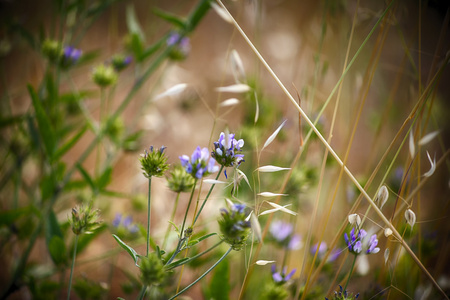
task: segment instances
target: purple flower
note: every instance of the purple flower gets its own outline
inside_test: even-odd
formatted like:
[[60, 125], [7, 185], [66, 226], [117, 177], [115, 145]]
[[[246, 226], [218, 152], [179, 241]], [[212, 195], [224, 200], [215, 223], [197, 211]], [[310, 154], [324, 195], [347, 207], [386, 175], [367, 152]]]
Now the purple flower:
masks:
[[179, 33], [175, 32], [171, 32], [168, 37], [166, 41], [166, 43], [168, 47], [173, 47], [172, 51], [170, 54], [171, 59], [180, 60], [186, 58], [189, 53], [191, 48], [190, 44], [190, 40], [188, 37], [182, 36]]
[[377, 235], [375, 234], [373, 235], [372, 235], [369, 241], [369, 245], [367, 250], [366, 253], [369, 254], [373, 253], [374, 254], [379, 252], [380, 250], [380, 248], [378, 247], [376, 247], [378, 243]]
[[113, 227], [118, 230], [121, 228], [125, 229], [127, 232], [133, 234], [137, 232], [138, 230], [138, 228], [136, 224], [133, 224], [131, 216], [128, 216], [122, 219], [123, 215], [120, 213], [116, 213], [116, 215], [113, 221], [112, 222]]
[[219, 167], [215, 165], [214, 159], [209, 157], [209, 150], [206, 148], [201, 149], [200, 147], [197, 147], [190, 159], [188, 155], [183, 155], [179, 157], [181, 164], [185, 169], [187, 173], [191, 174], [195, 178], [199, 179], [210, 174], [218, 171]]
[[[327, 262], [331, 262], [335, 261], [340, 254], [341, 250], [338, 248], [336, 248], [332, 250], [328, 257]], [[318, 255], [319, 259], [323, 259], [328, 249], [326, 242], [322, 242], [320, 245], [318, 252]], [[317, 243], [311, 247], [310, 250], [311, 254], [313, 255], [316, 253], [318, 245], [318, 243]]]
[[286, 222], [280, 221], [275, 221], [271, 223], [269, 230], [273, 238], [280, 246], [290, 250], [295, 250], [301, 248], [302, 245], [302, 241], [300, 236], [294, 233], [294, 229], [292, 224]]
[[235, 134], [230, 134], [229, 133], [227, 137], [224, 132], [221, 132], [218, 142], [214, 142], [215, 149], [212, 151], [211, 156], [221, 165], [225, 167], [229, 167], [234, 166], [238, 167], [244, 160], [244, 155], [240, 153], [242, 148], [244, 144], [244, 139], [235, 140]]
[[272, 265], [271, 269], [272, 275], [272, 277], [275, 283], [280, 284], [282, 284], [290, 280], [295, 273], [296, 271], [295, 267], [289, 274], [286, 275], [287, 269], [285, 266], [281, 272], [276, 272], [276, 268], [275, 265]]
[[348, 247], [349, 251], [355, 254], [360, 254], [363, 250], [363, 246], [367, 248], [366, 253], [367, 254], [375, 253], [379, 252], [380, 248], [376, 247], [378, 243], [378, 242], [376, 234], [372, 235], [367, 246], [363, 244], [364, 240], [364, 239], [367, 235], [367, 232], [363, 229], [359, 230], [357, 235], [355, 235], [355, 228], [352, 228], [351, 232], [349, 237], [346, 232], [345, 234], [344, 232], [344, 238]]
[[68, 67], [75, 64], [78, 61], [82, 54], [82, 51], [73, 47], [69, 46], [66, 46], [65, 48], [64, 46], [62, 60], [61, 62], [63, 67]]

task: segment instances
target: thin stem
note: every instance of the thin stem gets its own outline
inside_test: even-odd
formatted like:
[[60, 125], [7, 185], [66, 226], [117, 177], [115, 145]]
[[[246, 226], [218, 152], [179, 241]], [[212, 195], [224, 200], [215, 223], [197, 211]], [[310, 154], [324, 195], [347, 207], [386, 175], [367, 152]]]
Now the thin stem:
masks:
[[180, 233], [180, 240], [181, 242], [181, 238], [184, 237], [184, 229], [188, 213], [193, 197], [195, 191], [197, 180], [198, 179], [195, 179], [194, 183], [189, 200], [188, 205], [186, 209], [185, 215], [183, 221]]
[[[208, 249], [192, 257], [185, 261], [184, 261], [182, 265], [184, 265], [200, 257], [209, 252], [223, 243], [223, 240], [219, 241], [219, 242], [212, 246]], [[168, 267], [167, 270], [171, 270], [175, 268], [180, 266], [181, 265], [176, 265], [178, 266]]]
[[150, 237], [150, 233], [151, 213], [150, 215], [151, 209], [151, 176], [149, 177], [148, 190], [148, 212], [147, 217], [148, 221], [147, 232], [147, 248], [146, 254], [148, 258], [149, 252]]
[[76, 257], [77, 247], [78, 239], [79, 235], [76, 235], [74, 245], [73, 256], [70, 275], [69, 282], [69, 284], [67, 296], [67, 300], [71, 299], [70, 298], [70, 295], [72, 283], [73, 272], [74, 270]]
[[[212, 184], [211, 188], [210, 188], [208, 193], [199, 210], [194, 219], [192, 226], [194, 226], [204, 207], [215, 185], [216, 184]], [[222, 165], [215, 179], [216, 180], [218, 179], [224, 167], [223, 165]]]
[[355, 253], [352, 265], [347, 279], [346, 283], [344, 287], [344, 292], [347, 288], [348, 284], [350, 280], [350, 278], [352, 274], [355, 264], [357, 256]]
[[144, 284], [139, 294], [138, 298], [139, 300], [143, 300], [147, 289], [147, 286], [145, 285]]
[[[182, 193], [178, 192], [176, 198], [173, 210], [171, 216], [170, 221], [174, 222], [174, 220], [176, 212], [177, 209], [180, 196], [180, 194]], [[169, 224], [165, 234], [164, 240], [162, 246], [163, 250], [165, 248], [172, 224]]]
[[223, 260], [224, 260], [227, 255], [231, 252], [232, 248], [231, 246], [224, 255], [210, 268], [203, 274], [193, 282], [185, 288], [173, 296], [168, 300], [170, 300], [174, 299], [183, 293], [188, 290], [199, 281], [202, 279], [210, 272]]

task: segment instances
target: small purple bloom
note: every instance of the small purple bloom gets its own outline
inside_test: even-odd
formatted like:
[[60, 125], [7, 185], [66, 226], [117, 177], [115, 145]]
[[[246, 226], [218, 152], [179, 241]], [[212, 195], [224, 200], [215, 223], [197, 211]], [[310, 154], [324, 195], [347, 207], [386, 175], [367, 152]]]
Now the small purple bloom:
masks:
[[369, 242], [369, 246], [366, 253], [369, 254], [373, 253], [374, 254], [379, 252], [380, 250], [380, 248], [378, 247], [376, 247], [378, 243], [378, 240], [376, 234], [372, 235]]
[[194, 151], [190, 159], [187, 155], [183, 155], [179, 157], [181, 164], [185, 169], [187, 173], [191, 174], [195, 178], [199, 179], [210, 174], [218, 171], [218, 166], [215, 165], [215, 160], [209, 157], [209, 151], [207, 148], [203, 148], [203, 149], [198, 146]]
[[301, 236], [294, 233], [294, 229], [292, 224], [278, 220], [271, 223], [269, 230], [272, 236], [279, 246], [286, 248], [284, 249], [295, 250], [300, 249], [302, 245], [302, 241]]
[[228, 136], [222, 131], [220, 135], [218, 141], [214, 142], [214, 149], [210, 155], [221, 165], [225, 167], [238, 167], [244, 160], [244, 155], [239, 153], [244, 144], [244, 139], [236, 140], [235, 138], [235, 134], [228, 134]]
[[63, 66], [68, 67], [75, 64], [78, 61], [82, 54], [82, 51], [73, 47], [69, 46], [66, 46], [63, 50], [63, 55], [62, 62]]
[[120, 225], [122, 216], [120, 213], [116, 213], [116, 215], [113, 221], [112, 220], [112, 224], [114, 227], [118, 227]]
[[271, 269], [272, 275], [272, 277], [275, 283], [280, 284], [282, 284], [290, 280], [295, 273], [296, 271], [295, 267], [289, 274], [286, 275], [287, 269], [285, 266], [281, 272], [276, 272], [276, 268], [275, 265], [272, 265]]

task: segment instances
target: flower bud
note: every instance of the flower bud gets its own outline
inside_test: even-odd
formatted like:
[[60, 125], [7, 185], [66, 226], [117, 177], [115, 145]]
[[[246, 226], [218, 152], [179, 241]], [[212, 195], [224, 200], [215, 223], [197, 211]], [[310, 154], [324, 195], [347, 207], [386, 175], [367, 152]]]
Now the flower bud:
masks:
[[161, 284], [164, 280], [166, 276], [166, 272], [164, 270], [164, 266], [160, 258], [155, 253], [151, 253], [146, 257], [142, 257], [140, 265], [141, 274], [140, 276], [143, 283], [148, 286]]
[[95, 209], [94, 210], [91, 205], [89, 206], [81, 206], [72, 208], [71, 217], [69, 217], [69, 222], [75, 235], [79, 235], [83, 233], [89, 234], [93, 231], [98, 228], [98, 227], [101, 222], [97, 220], [99, 216], [99, 210]]
[[169, 166], [167, 163], [167, 158], [164, 153], [165, 147], [163, 146], [159, 149], [155, 151], [152, 145], [149, 149], [150, 151], [145, 150], [145, 153], [141, 156], [140, 160], [144, 176], [150, 179], [152, 176], [161, 177], [168, 168]]
[[52, 40], [47, 39], [42, 43], [41, 50], [43, 54], [49, 61], [54, 63], [58, 61], [60, 58], [62, 54], [62, 46], [58, 41]]
[[112, 66], [107, 66], [103, 64], [94, 68], [92, 75], [92, 79], [95, 84], [102, 88], [115, 84], [118, 78], [118, 74]]
[[118, 72], [119, 72], [126, 68], [131, 62], [132, 61], [132, 57], [130, 56], [125, 56], [121, 54], [119, 54], [112, 57], [111, 63], [114, 69]]
[[246, 205], [240, 204], [233, 204], [230, 212], [226, 209], [221, 209], [221, 214], [222, 218], [218, 221], [222, 235], [222, 239], [231, 246], [234, 250], [238, 251], [242, 249], [247, 239], [250, 232], [251, 225], [250, 221], [247, 221], [244, 211]]
[[358, 214], [352, 214], [348, 215], [348, 220], [351, 225], [355, 225], [355, 224], [359, 227], [361, 223], [361, 219]]
[[194, 178], [188, 173], [186, 171], [181, 165], [177, 165], [171, 173], [170, 172], [171, 177], [168, 178], [168, 185], [171, 190], [177, 193], [182, 192], [187, 192], [191, 191], [194, 183]]

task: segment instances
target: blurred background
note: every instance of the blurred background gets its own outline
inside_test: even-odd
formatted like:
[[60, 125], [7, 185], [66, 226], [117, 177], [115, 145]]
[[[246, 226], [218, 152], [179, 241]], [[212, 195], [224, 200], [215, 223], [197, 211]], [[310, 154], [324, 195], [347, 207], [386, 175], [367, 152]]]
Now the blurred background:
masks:
[[[432, 274], [448, 281], [449, 225], [448, 221], [450, 188], [448, 150], [449, 139], [450, 71], [443, 64], [450, 48], [449, 11], [447, 1], [395, 1], [387, 15], [371, 33], [387, 6], [387, 1], [294, 1], [290, 0], [252, 1], [235, 0], [223, 3], [289, 91], [312, 120], [319, 116], [317, 126], [330, 143], [340, 157], [344, 158], [350, 144], [347, 166], [364, 186], [393, 139], [394, 144], [375, 176], [375, 184], [368, 188], [369, 195], [374, 195], [381, 180], [389, 186], [391, 196], [386, 215], [390, 216], [401, 202], [419, 185], [421, 190], [412, 196], [412, 206], [418, 217], [419, 239], [410, 239]], [[330, 243], [359, 194], [348, 179], [343, 177], [329, 218], [328, 211], [340, 169], [330, 155], [324, 174], [321, 170], [325, 147], [313, 135], [307, 144], [302, 144], [309, 131], [308, 126], [232, 24], [223, 19], [214, 9], [210, 9], [189, 36], [190, 48], [180, 60], [169, 59], [161, 63], [135, 94], [99, 151], [94, 151], [81, 163], [85, 171], [93, 176], [99, 170], [108, 170], [107, 189], [97, 194], [86, 185], [75, 183], [86, 179], [81, 172], [74, 172], [71, 188], [63, 193], [53, 206], [57, 219], [63, 228], [66, 245], [73, 243], [67, 220], [72, 207], [94, 197], [103, 222], [101, 230], [78, 255], [75, 276], [98, 282], [104, 299], [136, 297], [140, 287], [136, 281], [138, 271], [130, 258], [111, 236], [117, 215], [132, 216], [134, 223], [145, 228], [148, 181], [142, 174], [138, 157], [151, 146], [166, 146], [170, 164], [178, 164], [180, 155], [190, 155], [197, 146], [212, 148], [220, 133], [227, 128], [245, 141], [246, 162], [240, 167], [251, 181], [252, 190], [242, 183], [237, 198], [252, 207], [256, 191], [277, 191], [281, 185], [281, 176], [257, 178], [254, 171], [258, 166], [271, 164], [289, 167], [302, 145], [306, 146], [286, 189], [285, 203], [293, 203], [297, 218], [274, 217], [292, 222], [305, 243], [311, 225], [313, 229], [310, 245], [317, 241], [322, 224], [327, 223], [324, 240]], [[63, 24], [67, 30], [75, 28], [70, 45], [82, 50], [85, 60], [61, 75], [59, 90], [61, 95], [78, 90], [84, 111], [71, 114], [67, 106], [57, 126], [80, 123], [80, 115], [89, 116], [90, 127], [61, 158], [67, 169], [75, 165], [80, 156], [95, 138], [95, 124], [119, 107], [152, 61], [137, 60], [130, 38], [134, 21], [140, 25], [144, 47], [157, 43], [175, 27], [157, 14], [162, 10], [177, 16], [188, 16], [198, 1], [39, 1], [0, 0], [1, 126], [1, 179], [0, 208], [2, 212], [1, 254], [3, 293], [38, 221], [38, 217], [9, 217], [8, 212], [34, 204], [39, 208], [46, 168], [27, 135], [26, 116], [34, 111], [26, 84], [42, 90], [49, 62], [43, 58], [41, 46], [45, 38], [60, 36], [56, 24]], [[30, 286], [37, 286], [49, 278], [55, 281], [68, 277], [68, 271], [55, 271], [42, 233], [33, 245], [21, 283], [8, 299], [39, 298]], [[163, 240], [175, 199], [164, 178], [155, 178], [152, 183], [152, 236], [158, 245]], [[100, 103], [101, 91], [92, 80], [93, 67], [109, 60], [119, 52], [133, 57], [131, 64], [121, 73], [114, 87], [104, 91], [108, 100], [106, 108]], [[199, 230], [217, 230], [217, 217], [231, 191], [229, 187], [215, 190], [204, 212]], [[218, 93], [216, 88], [237, 83], [230, 56], [233, 49], [239, 54], [246, 74], [239, 79], [252, 87], [251, 93]], [[247, 256], [241, 253], [231, 256], [231, 284], [230, 299], [237, 299], [245, 275]], [[416, 292], [413, 286], [425, 285], [429, 282], [412, 264], [414, 284], [409, 287], [406, 275], [399, 275], [399, 289], [412, 297]], [[74, 4], [103, 9], [91, 18], [74, 10], [61, 19], [60, 8]], [[215, 255], [183, 274], [182, 286], [188, 284], [220, 255]], [[306, 246], [290, 253], [287, 260], [289, 269], [300, 267], [309, 250]], [[425, 151], [438, 160], [443, 158], [434, 174], [422, 186], [423, 175], [431, 167]], [[285, 119], [286, 124], [274, 144], [260, 153], [263, 143]], [[206, 283], [195, 287], [185, 294], [193, 299], [208, 299]], [[427, 95], [425, 105], [419, 105], [420, 117], [402, 127], [416, 104], [421, 103], [424, 90]], [[180, 83], [188, 84], [182, 93], [158, 98], [161, 93]], [[370, 280], [362, 275], [348, 287], [371, 289]], [[250, 281], [246, 299], [258, 299], [258, 280]], [[410, 127], [414, 135], [415, 151], [421, 157], [412, 161], [407, 131]], [[355, 53], [359, 53], [345, 76], [338, 94], [335, 89], [344, 69]], [[145, 252], [145, 241], [141, 235], [130, 238], [137, 251]], [[421, 148], [416, 142], [434, 130], [439, 135]], [[263, 252], [264, 258], [283, 256], [268, 243]], [[182, 194], [176, 220], [180, 222], [189, 195]], [[237, 97], [238, 105], [222, 106], [222, 101]], [[367, 212], [375, 231], [381, 221]], [[364, 199], [356, 210], [364, 215], [368, 206]], [[383, 254], [370, 262], [383, 268]], [[395, 223], [399, 228], [405, 225], [402, 212]], [[394, 292], [390, 299], [400, 299], [405, 295]], [[265, 280], [271, 276], [268, 266], [262, 276]], [[429, 240], [428, 250], [416, 245]], [[313, 215], [316, 198], [319, 202], [317, 215]], [[168, 243], [176, 243], [176, 236], [172, 235]], [[208, 191], [203, 187], [200, 198]], [[340, 102], [335, 111], [336, 96]], [[327, 285], [324, 292], [335, 288]], [[346, 61], [350, 35], [349, 57]], [[320, 112], [329, 99], [331, 103]], [[263, 227], [267, 219], [260, 219]]]

